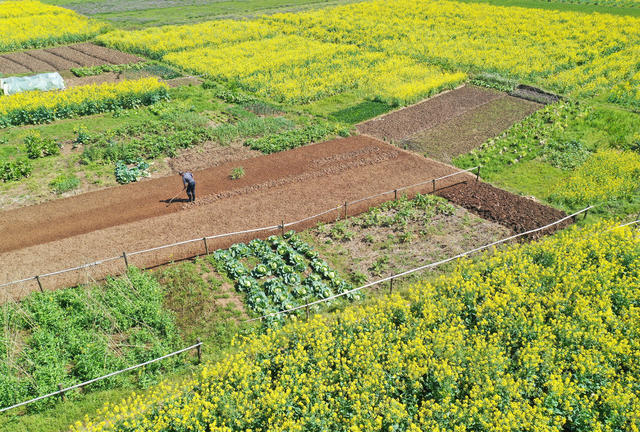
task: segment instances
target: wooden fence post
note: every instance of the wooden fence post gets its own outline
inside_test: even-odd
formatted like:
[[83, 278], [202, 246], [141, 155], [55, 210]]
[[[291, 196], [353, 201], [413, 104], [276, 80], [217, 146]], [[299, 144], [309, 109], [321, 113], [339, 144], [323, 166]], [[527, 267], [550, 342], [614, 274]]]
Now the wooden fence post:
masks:
[[207, 255], [209, 254], [209, 250], [207, 242], [207, 238], [205, 237], [203, 237], [203, 239], [205, 250], [205, 254]]
[[586, 211], [585, 209], [583, 220], [587, 218], [587, 216], [589, 209], [587, 209]]
[[398, 198], [397, 197], [397, 189], [395, 189], [394, 192], [394, 199], [396, 202]]
[[122, 254], [125, 264], [125, 265], [128, 270], [129, 265], [128, 260], [126, 253], [126, 252], [123, 251], [123, 256]]
[[346, 221], [347, 217], [347, 206], [348, 204], [346, 200], [344, 203], [344, 218]]
[[309, 310], [309, 306], [307, 305], [305, 309], [306, 309], [306, 319], [308, 322], [310, 314]]
[[202, 363], [201, 362], [201, 340], [198, 338], [196, 341], [198, 345], [197, 344], [196, 351], [197, 349], [197, 354], [198, 364]]
[[435, 194], [436, 188], [436, 180], [434, 179], [432, 181], [432, 185], [433, 191]]
[[284, 228], [285, 224], [284, 220], [282, 220], [281, 227], [281, 234], [283, 238], [285, 233]]
[[[63, 392], [61, 393], [60, 394], [61, 400], [64, 401], [65, 401], [65, 393]], [[59, 391], [62, 391], [63, 387], [62, 384], [58, 383], [58, 387]]]
[[478, 182], [479, 178], [480, 169], [480, 165], [478, 165], [477, 169], [476, 178], [476, 182]]
[[389, 294], [392, 294], [393, 290], [393, 280], [395, 279], [391, 278], [390, 280], [389, 289]]
[[38, 274], [36, 277], [35, 275], [35, 278], [37, 281], [39, 288], [41, 292], [44, 292], [43, 287], [41, 282], [40, 277]]

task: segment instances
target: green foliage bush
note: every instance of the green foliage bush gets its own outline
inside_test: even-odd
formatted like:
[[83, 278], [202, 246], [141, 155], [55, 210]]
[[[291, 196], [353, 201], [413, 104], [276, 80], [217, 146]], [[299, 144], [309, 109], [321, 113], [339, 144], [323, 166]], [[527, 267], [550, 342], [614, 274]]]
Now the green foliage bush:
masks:
[[[164, 355], [180, 346], [181, 342], [172, 314], [163, 309], [163, 290], [155, 279], [139, 270], [131, 268], [127, 276], [109, 280], [102, 286], [80, 287], [32, 294], [20, 303], [4, 303], [0, 317], [0, 325], [4, 332], [0, 342], [0, 406], [8, 406], [56, 390], [59, 383], [68, 386]], [[133, 381], [135, 375], [124, 374], [91, 384], [88, 390], [119, 386]], [[148, 366], [138, 373], [142, 378], [177, 364], [181, 360], [176, 359]], [[59, 398], [49, 398], [28, 406], [31, 411], [54, 405]], [[71, 392], [67, 397], [73, 397], [77, 393]]]
[[582, 164], [587, 160], [591, 153], [591, 151], [583, 144], [579, 141], [559, 142], [551, 139], [545, 151], [545, 158], [552, 166], [567, 170], [572, 169]]
[[24, 140], [25, 148], [28, 158], [33, 159], [60, 154], [61, 144], [57, 143], [53, 138], [43, 138], [37, 131], [26, 136]]
[[268, 135], [260, 138], [250, 139], [244, 143], [251, 148], [268, 154], [294, 148], [322, 140], [331, 135], [337, 133], [345, 136], [349, 134], [349, 128], [328, 124], [317, 123], [300, 129], [296, 129], [277, 134]]
[[33, 169], [31, 162], [27, 159], [19, 158], [21, 159], [8, 160], [0, 161], [0, 178], [5, 182], [10, 181], [14, 181], [19, 180], [30, 175]]

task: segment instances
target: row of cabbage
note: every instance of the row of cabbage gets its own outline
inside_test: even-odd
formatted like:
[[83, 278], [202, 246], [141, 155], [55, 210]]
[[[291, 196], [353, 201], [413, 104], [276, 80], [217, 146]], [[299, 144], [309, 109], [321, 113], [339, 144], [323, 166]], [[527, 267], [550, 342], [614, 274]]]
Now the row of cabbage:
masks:
[[[485, 71], [532, 81], [559, 91], [586, 94], [609, 93], [612, 87], [619, 86], [611, 95], [612, 100], [627, 105], [640, 102], [636, 100], [638, 82], [632, 78], [640, 63], [640, 19], [633, 17], [498, 6], [440, 0], [429, 2], [414, 0], [383, 1], [377, 0], [300, 13], [279, 14], [250, 21], [220, 21], [182, 26], [171, 26], [133, 32], [118, 31], [102, 35], [99, 39], [107, 45], [160, 58], [212, 77], [238, 81], [248, 89], [273, 98], [290, 101], [301, 101], [301, 95], [311, 94], [305, 99], [314, 99], [346, 89], [362, 88], [366, 91], [380, 89], [380, 99], [388, 98], [391, 93], [402, 103], [454, 79], [455, 75], [444, 70]], [[427, 88], [411, 88], [426, 81], [433, 81]], [[404, 76], [393, 78], [393, 70]], [[230, 57], [238, 62], [225, 62]]]
[[419, 283], [405, 296], [394, 295], [372, 305], [348, 308], [336, 317], [315, 317], [307, 322], [299, 321], [245, 341], [238, 351], [219, 362], [204, 366], [199, 373], [179, 384], [166, 383], [145, 394], [133, 395], [117, 405], [107, 405], [96, 420], [75, 425], [73, 432], [122, 431], [297, 431], [320, 430], [361, 431], [565, 431], [588, 432], [635, 431], [640, 423], [640, 275], [640, 235], [631, 227], [613, 229], [610, 223], [582, 229], [572, 229], [534, 244], [517, 245], [475, 263], [461, 262], [453, 272], [432, 283]]
[[93, 114], [120, 109], [135, 108], [142, 105], [149, 105], [168, 98], [168, 86], [155, 78], [143, 78], [143, 79], [113, 83], [96, 84], [74, 87], [61, 91], [42, 92], [38, 91], [31, 91], [8, 96], [0, 97], [0, 128], [16, 125], [45, 123], [64, 118]]
[[[241, 243], [235, 244], [226, 250], [218, 250], [211, 257], [212, 262], [234, 282], [237, 290], [245, 295], [248, 307], [259, 316], [297, 307], [318, 299], [326, 299], [337, 294], [342, 294], [352, 289], [351, 285], [338, 275], [319, 255], [309, 244], [303, 241], [293, 232], [288, 232], [284, 237], [272, 236], [265, 240], [255, 239], [247, 244]], [[343, 296], [351, 300], [357, 297], [357, 293], [348, 293]]]
[[55, 6], [47, 5], [37, 1], [25, 0], [21, 1], [5, 1], [0, 3], [0, 52], [29, 48], [36, 48], [59, 43], [66, 43], [86, 40], [106, 30], [105, 24], [90, 20], [70, 10]]

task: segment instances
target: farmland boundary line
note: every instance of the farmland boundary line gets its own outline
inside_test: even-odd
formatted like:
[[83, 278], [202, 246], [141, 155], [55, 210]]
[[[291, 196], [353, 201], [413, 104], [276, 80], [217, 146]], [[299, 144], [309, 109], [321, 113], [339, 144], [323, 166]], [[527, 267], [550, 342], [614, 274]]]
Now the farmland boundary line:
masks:
[[463, 174], [469, 174], [475, 170], [476, 172], [475, 181], [479, 181], [480, 166], [476, 166], [468, 169], [458, 171], [444, 176], [423, 181], [413, 184], [403, 186], [355, 200], [349, 201], [316, 214], [295, 221], [268, 226], [201, 237], [196, 238], [159, 246], [147, 249], [130, 252], [125, 252], [121, 255], [105, 258], [73, 267], [37, 275], [0, 284], [0, 288], [5, 288], [12, 285], [32, 281], [37, 281], [40, 291], [44, 291], [42, 284], [41, 279], [44, 278], [96, 266], [110, 262], [123, 259], [128, 268], [127, 257], [138, 255], [183, 245], [204, 241], [206, 250], [206, 240], [217, 239], [227, 237], [264, 231], [274, 231], [278, 229], [284, 230], [285, 228], [323, 216], [333, 211], [336, 211], [344, 207], [345, 214], [346, 216], [348, 206], [352, 205], [388, 194], [394, 194], [395, 200], [399, 191], [403, 191], [430, 183], [433, 183], [433, 192], [435, 192], [437, 182], [444, 179]]

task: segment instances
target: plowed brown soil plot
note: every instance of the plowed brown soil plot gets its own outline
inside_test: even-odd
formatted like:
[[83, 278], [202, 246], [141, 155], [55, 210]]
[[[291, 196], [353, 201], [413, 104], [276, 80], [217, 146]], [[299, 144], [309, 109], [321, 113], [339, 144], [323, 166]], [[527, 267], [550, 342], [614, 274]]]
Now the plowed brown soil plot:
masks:
[[411, 136], [419, 132], [444, 123], [470, 110], [505, 96], [505, 94], [492, 90], [471, 86], [464, 86], [454, 90], [442, 93], [418, 104], [389, 113], [357, 125], [358, 132], [386, 140], [400, 140]]
[[80, 67], [95, 66], [107, 64], [123, 64], [136, 63], [144, 60], [139, 57], [89, 43], [81, 43], [72, 45], [50, 48], [24, 51], [0, 55], [0, 73], [5, 75], [62, 71]]
[[[230, 180], [231, 169], [239, 165], [236, 161], [196, 173], [198, 202], [194, 205], [175, 203], [168, 206], [166, 200], [180, 191], [183, 187], [178, 176], [146, 181], [6, 212], [0, 214], [0, 264], [0, 283], [66, 268], [132, 251], [203, 236], [278, 224], [283, 220], [292, 221], [336, 206], [340, 203], [456, 172], [455, 168], [409, 153], [367, 137], [351, 137], [303, 147], [290, 151], [241, 161], [246, 175], [238, 180]], [[203, 245], [199, 243], [178, 248], [137, 255], [130, 260], [130, 264], [148, 266], [203, 252]], [[44, 279], [45, 289], [82, 281], [82, 277], [97, 277], [123, 270], [121, 261], [111, 265], [93, 269], [91, 274], [69, 274]], [[388, 195], [348, 208], [351, 215], [389, 198]], [[15, 297], [37, 288], [34, 282], [18, 291], [5, 291]], [[439, 187], [447, 186], [466, 177], [458, 176], [439, 182]], [[342, 210], [325, 215], [325, 220], [331, 220], [342, 214]], [[410, 192], [431, 190], [431, 182]], [[294, 227], [300, 229], [316, 223], [318, 219]], [[224, 245], [210, 242], [210, 249]], [[236, 237], [225, 242], [247, 240]]]
[[[466, 181], [438, 190], [436, 194], [449, 200], [477, 214], [485, 219], [497, 222], [511, 229], [517, 234], [541, 227], [567, 216], [565, 212], [546, 206], [529, 199], [492, 186], [484, 182]], [[541, 232], [535, 233], [529, 238], [536, 238], [566, 227], [573, 222], [569, 220]]]
[[528, 116], [542, 107], [540, 104], [511, 96], [506, 95], [469, 110], [447, 122], [418, 133], [398, 143], [403, 148], [418, 152], [430, 158], [449, 163], [457, 156], [467, 153], [487, 140], [496, 136], [517, 122]]

